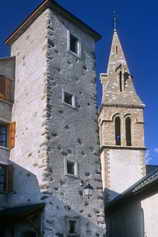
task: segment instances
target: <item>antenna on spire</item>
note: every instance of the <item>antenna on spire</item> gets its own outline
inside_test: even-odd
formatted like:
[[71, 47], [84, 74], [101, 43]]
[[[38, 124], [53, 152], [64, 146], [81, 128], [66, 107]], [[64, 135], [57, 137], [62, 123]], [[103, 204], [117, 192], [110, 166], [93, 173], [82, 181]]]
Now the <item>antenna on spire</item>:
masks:
[[117, 17], [115, 9], [113, 12], [113, 27], [115, 33], [117, 30]]

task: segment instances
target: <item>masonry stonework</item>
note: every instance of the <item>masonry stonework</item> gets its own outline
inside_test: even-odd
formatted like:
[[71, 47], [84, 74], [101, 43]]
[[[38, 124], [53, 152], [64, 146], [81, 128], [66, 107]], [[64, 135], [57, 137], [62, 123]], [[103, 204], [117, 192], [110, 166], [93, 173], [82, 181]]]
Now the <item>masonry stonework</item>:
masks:
[[[96, 105], [96, 76], [95, 39], [81, 28], [51, 9], [47, 7], [11, 44], [11, 56], [16, 58], [15, 79], [15, 94], [12, 112], [12, 121], [16, 121], [16, 143], [14, 149], [11, 150], [10, 158], [14, 166], [14, 193], [9, 194], [9, 206], [32, 204], [43, 202], [45, 203], [45, 207], [42, 224], [42, 233], [44, 237], [55, 236], [67, 236], [69, 230], [68, 223], [69, 219], [76, 220], [78, 225], [76, 234], [82, 236], [105, 236], [104, 208], [99, 153], [99, 142]], [[80, 48], [80, 55], [75, 55], [68, 47], [70, 34], [72, 34], [79, 40]], [[63, 92], [71, 93], [75, 100], [75, 107], [63, 102]], [[75, 163], [75, 175], [71, 175], [67, 173], [67, 161]], [[92, 194], [88, 197], [84, 193], [88, 184], [91, 188]], [[28, 227], [24, 225], [22, 229], [24, 230]]]
[[[100, 75], [103, 90], [102, 103], [99, 109], [99, 117], [96, 105], [96, 60], [95, 49], [96, 41], [100, 39], [100, 35], [84, 23], [63, 8], [55, 1], [45, 0], [34, 11], [6, 41], [11, 47], [11, 57], [0, 59], [0, 82], [3, 83], [5, 78], [9, 86], [5, 88], [6, 84], [0, 87], [0, 141], [2, 145], [0, 149], [0, 236], [9, 237], [24, 237], [28, 236], [43, 237], [108, 237], [123, 236], [140, 237], [146, 235], [150, 237], [156, 236], [157, 230], [156, 222], [158, 217], [155, 207], [158, 200], [157, 189], [157, 182], [158, 174], [146, 175], [144, 159], [145, 148], [144, 143], [144, 110], [145, 106], [137, 94], [133, 82], [116, 29], [114, 31], [107, 72]], [[1, 141], [7, 138], [5, 145]], [[14, 124], [13, 131], [10, 124]]]
[[[144, 105], [136, 93], [133, 83], [132, 77], [130, 74], [128, 67], [117, 32], [114, 31], [110, 56], [109, 58], [107, 74], [103, 73], [101, 75], [101, 80], [103, 87], [102, 105], [99, 112], [99, 116], [98, 120], [101, 151], [100, 157], [102, 166], [102, 177], [106, 200], [111, 200], [145, 175], [144, 150], [145, 152], [144, 141], [144, 118], [143, 114], [144, 110]], [[127, 128], [127, 117], [130, 121], [130, 127]], [[116, 122], [116, 118], [119, 118], [119, 126]]]

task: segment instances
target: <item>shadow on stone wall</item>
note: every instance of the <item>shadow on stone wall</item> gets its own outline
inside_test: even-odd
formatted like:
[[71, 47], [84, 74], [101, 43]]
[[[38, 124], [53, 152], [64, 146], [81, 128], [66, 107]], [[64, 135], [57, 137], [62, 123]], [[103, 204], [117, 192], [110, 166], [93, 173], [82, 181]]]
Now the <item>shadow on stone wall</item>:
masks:
[[[42, 191], [36, 176], [32, 173], [26, 169], [20, 166], [13, 162], [14, 170], [14, 187], [13, 192], [9, 194], [5, 194], [6, 204], [5, 208], [10, 208], [29, 205], [41, 203], [45, 203], [45, 207], [42, 213], [37, 218], [33, 220], [33, 224], [29, 223], [24, 220], [15, 220], [15, 223], [6, 223], [5, 233], [1, 234], [0, 237], [22, 237], [21, 233], [28, 231], [35, 231], [38, 237], [46, 237], [50, 236], [57, 237], [64, 237], [68, 230], [67, 227], [67, 222], [68, 218], [74, 218], [78, 220], [78, 231], [77, 236], [87, 237], [88, 236], [101, 237], [105, 237], [105, 230], [104, 213], [99, 210], [95, 210], [91, 205], [91, 197], [87, 202], [83, 199], [84, 208], [82, 208], [82, 212], [76, 208], [65, 196], [60, 194], [60, 198], [57, 194], [57, 192], [48, 190]], [[38, 222], [41, 217], [41, 223], [37, 225], [34, 224]], [[3, 231], [4, 225], [0, 227], [1, 232]], [[40, 228], [44, 231], [39, 234]], [[91, 213], [96, 211], [95, 216]]]

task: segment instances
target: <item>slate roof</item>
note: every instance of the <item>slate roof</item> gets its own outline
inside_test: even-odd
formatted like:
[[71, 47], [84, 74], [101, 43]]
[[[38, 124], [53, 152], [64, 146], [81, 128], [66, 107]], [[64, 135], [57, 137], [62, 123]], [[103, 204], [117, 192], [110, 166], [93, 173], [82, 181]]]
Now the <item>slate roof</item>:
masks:
[[121, 194], [119, 195], [115, 198], [107, 205], [107, 209], [112, 208], [117, 206], [115, 205], [120, 205], [128, 202], [134, 199], [142, 200], [156, 193], [158, 193], [158, 169], [157, 169], [153, 171], [153, 172], [146, 176], [141, 179], [133, 185], [128, 189]]

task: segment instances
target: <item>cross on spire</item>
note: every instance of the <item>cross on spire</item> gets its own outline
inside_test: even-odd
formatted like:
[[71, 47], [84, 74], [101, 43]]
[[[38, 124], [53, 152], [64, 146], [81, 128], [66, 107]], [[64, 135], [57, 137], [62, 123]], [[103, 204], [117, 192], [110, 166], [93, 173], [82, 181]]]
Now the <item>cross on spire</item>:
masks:
[[117, 30], [117, 17], [115, 9], [113, 12], [113, 27], [115, 33]]

